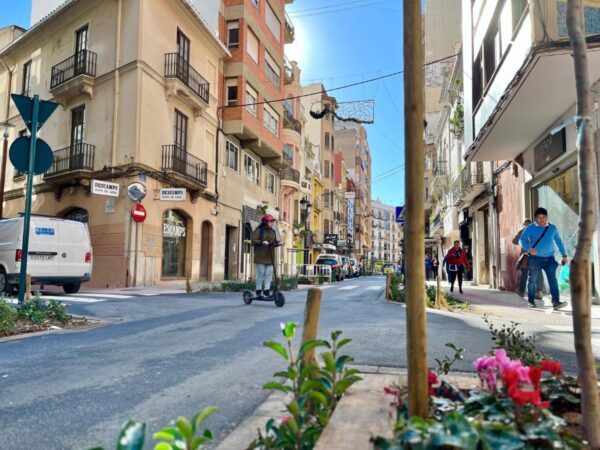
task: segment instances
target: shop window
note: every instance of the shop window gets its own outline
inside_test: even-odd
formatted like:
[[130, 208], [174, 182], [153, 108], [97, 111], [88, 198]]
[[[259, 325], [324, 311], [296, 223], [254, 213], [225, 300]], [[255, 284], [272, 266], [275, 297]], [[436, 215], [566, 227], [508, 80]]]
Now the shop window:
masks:
[[89, 214], [87, 210], [82, 208], [76, 208], [69, 211], [63, 215], [63, 218], [69, 220], [77, 221], [85, 224], [89, 223]]
[[183, 277], [185, 274], [186, 242], [187, 220], [183, 215], [173, 210], [169, 210], [164, 213], [163, 220], [163, 246], [162, 269], [162, 276], [169, 277]]

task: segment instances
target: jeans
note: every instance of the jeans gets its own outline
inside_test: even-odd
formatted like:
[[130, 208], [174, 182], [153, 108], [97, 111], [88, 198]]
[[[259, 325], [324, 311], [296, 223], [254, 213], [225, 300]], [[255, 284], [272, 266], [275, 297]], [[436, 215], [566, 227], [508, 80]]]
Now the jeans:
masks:
[[529, 255], [528, 260], [529, 277], [528, 284], [528, 297], [529, 303], [534, 304], [539, 276], [542, 270], [546, 273], [546, 277], [548, 281], [553, 304], [560, 304], [558, 282], [557, 283], [556, 271], [558, 264], [554, 257], [542, 257]]
[[255, 263], [256, 271], [256, 290], [259, 291], [263, 290], [263, 282], [266, 290], [270, 290], [271, 280], [273, 272], [273, 266], [269, 264], [263, 264]]
[[[530, 272], [528, 267], [524, 267], [520, 269], [521, 271], [520, 279], [519, 290], [523, 293], [527, 292], [527, 283]], [[537, 290], [541, 292], [543, 285], [543, 276], [541, 271], [539, 271], [537, 281]]]
[[457, 271], [452, 271], [448, 270], [447, 272], [448, 272], [449, 281], [451, 285], [451, 291], [453, 291], [455, 281], [458, 277], [459, 292], [460, 290], [462, 293], [463, 273], [464, 269], [460, 265]]

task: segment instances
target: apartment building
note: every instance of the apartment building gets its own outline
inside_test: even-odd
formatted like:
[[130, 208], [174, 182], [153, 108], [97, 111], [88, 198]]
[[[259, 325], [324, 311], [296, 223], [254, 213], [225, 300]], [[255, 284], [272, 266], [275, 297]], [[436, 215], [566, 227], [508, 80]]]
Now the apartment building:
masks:
[[336, 146], [342, 153], [348, 167], [348, 173], [354, 188], [354, 197], [348, 204], [348, 215], [353, 211], [352, 228], [347, 231], [352, 234], [351, 238], [354, 246], [352, 252], [356, 258], [367, 260], [371, 254], [371, 224], [370, 220], [371, 208], [371, 157], [367, 133], [365, 127], [361, 125], [339, 122], [335, 122], [335, 132]]
[[372, 229], [371, 233], [372, 237], [371, 257], [371, 261], [376, 262], [391, 262], [395, 264], [401, 264], [402, 260], [402, 247], [401, 243], [403, 238], [401, 225], [395, 222], [395, 206], [387, 205], [378, 200], [371, 200], [371, 219]]
[[[214, 247], [234, 252], [235, 233], [227, 232], [228, 221], [217, 221], [219, 192], [223, 188], [217, 181], [217, 110], [220, 87], [221, 60], [230, 54], [196, 10], [183, 0], [78, 1], [56, 2], [50, 10], [39, 14], [36, 8], [43, 2], [34, 2], [32, 16], [40, 19], [32, 27], [3, 48], [0, 53], [0, 103], [5, 111], [2, 115], [14, 125], [10, 140], [25, 133], [25, 126], [8, 94], [38, 95], [44, 100], [55, 100], [60, 106], [39, 134], [54, 149], [54, 162], [49, 172], [34, 179], [33, 213], [64, 217], [87, 222], [92, 240], [94, 267], [90, 286], [111, 287], [178, 282], [186, 277], [209, 280], [228, 272], [237, 272], [236, 258], [230, 258], [228, 265], [215, 255]], [[23, 210], [25, 177], [8, 164], [4, 216], [13, 217]], [[142, 202], [147, 211], [147, 221], [134, 227], [130, 212], [134, 203], [126, 194], [133, 183], [148, 194]], [[97, 193], [95, 180], [116, 184], [117, 196], [108, 197]], [[177, 199], [161, 194], [161, 189], [182, 188]], [[229, 223], [235, 228], [240, 226], [237, 217]]]

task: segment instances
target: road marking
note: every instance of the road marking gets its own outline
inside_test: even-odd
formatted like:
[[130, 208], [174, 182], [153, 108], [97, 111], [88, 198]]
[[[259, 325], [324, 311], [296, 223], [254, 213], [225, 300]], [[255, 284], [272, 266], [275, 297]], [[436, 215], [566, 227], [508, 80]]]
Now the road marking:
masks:
[[377, 290], [384, 289], [384, 286], [370, 286], [365, 289], [369, 290]]
[[[95, 298], [100, 297], [110, 299], [126, 299], [133, 298], [133, 296], [129, 295], [106, 294], [98, 293], [99, 294], [86, 293], [78, 293], [77, 296], [86, 297], [91, 297]], [[155, 295], [159, 295], [157, 294], [152, 294]]]
[[358, 287], [357, 285], [348, 285], [343, 287], [342, 287], [338, 290], [350, 290], [354, 289]]
[[47, 300], [70, 301], [74, 302], [87, 303], [91, 303], [100, 302], [108, 300], [103, 298], [88, 298], [72, 296], [65, 295], [65, 296], [42, 295], [42, 299]]

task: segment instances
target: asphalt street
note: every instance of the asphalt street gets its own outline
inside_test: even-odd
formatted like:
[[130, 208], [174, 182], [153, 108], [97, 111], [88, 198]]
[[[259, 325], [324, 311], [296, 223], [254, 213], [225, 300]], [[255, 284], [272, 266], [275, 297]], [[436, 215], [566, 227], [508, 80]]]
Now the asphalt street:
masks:
[[[30, 450], [41, 449], [83, 449], [99, 445], [114, 449], [120, 426], [130, 418], [147, 422], [150, 435], [180, 415], [191, 416], [205, 406], [216, 405], [220, 410], [206, 423], [216, 435], [215, 445], [258, 406], [269, 393], [260, 389], [282, 365], [281, 357], [261, 345], [266, 340], [281, 340], [280, 322], [302, 321], [307, 290], [286, 293], [286, 306], [277, 309], [272, 303], [243, 304], [240, 293], [208, 293], [185, 295], [131, 296], [88, 294], [61, 298], [72, 305], [71, 312], [105, 319], [108, 325], [83, 331], [58, 332], [16, 340], [0, 342], [0, 428], [2, 432], [2, 448]], [[320, 326], [320, 337], [328, 337], [331, 331], [339, 329], [354, 341], [345, 348], [357, 364], [406, 367], [406, 310], [403, 305], [387, 302], [383, 299], [384, 277], [370, 277], [350, 280], [324, 287]], [[428, 314], [428, 356], [431, 362], [448, 353], [443, 344], [450, 342], [465, 348], [466, 358], [455, 368], [465, 371], [472, 371], [472, 361], [488, 350], [492, 343], [487, 327], [480, 317], [467, 314], [432, 312]], [[541, 349], [561, 360], [566, 371], [574, 371], [576, 362], [570, 333], [541, 325], [529, 324], [523, 329], [537, 335]]]

